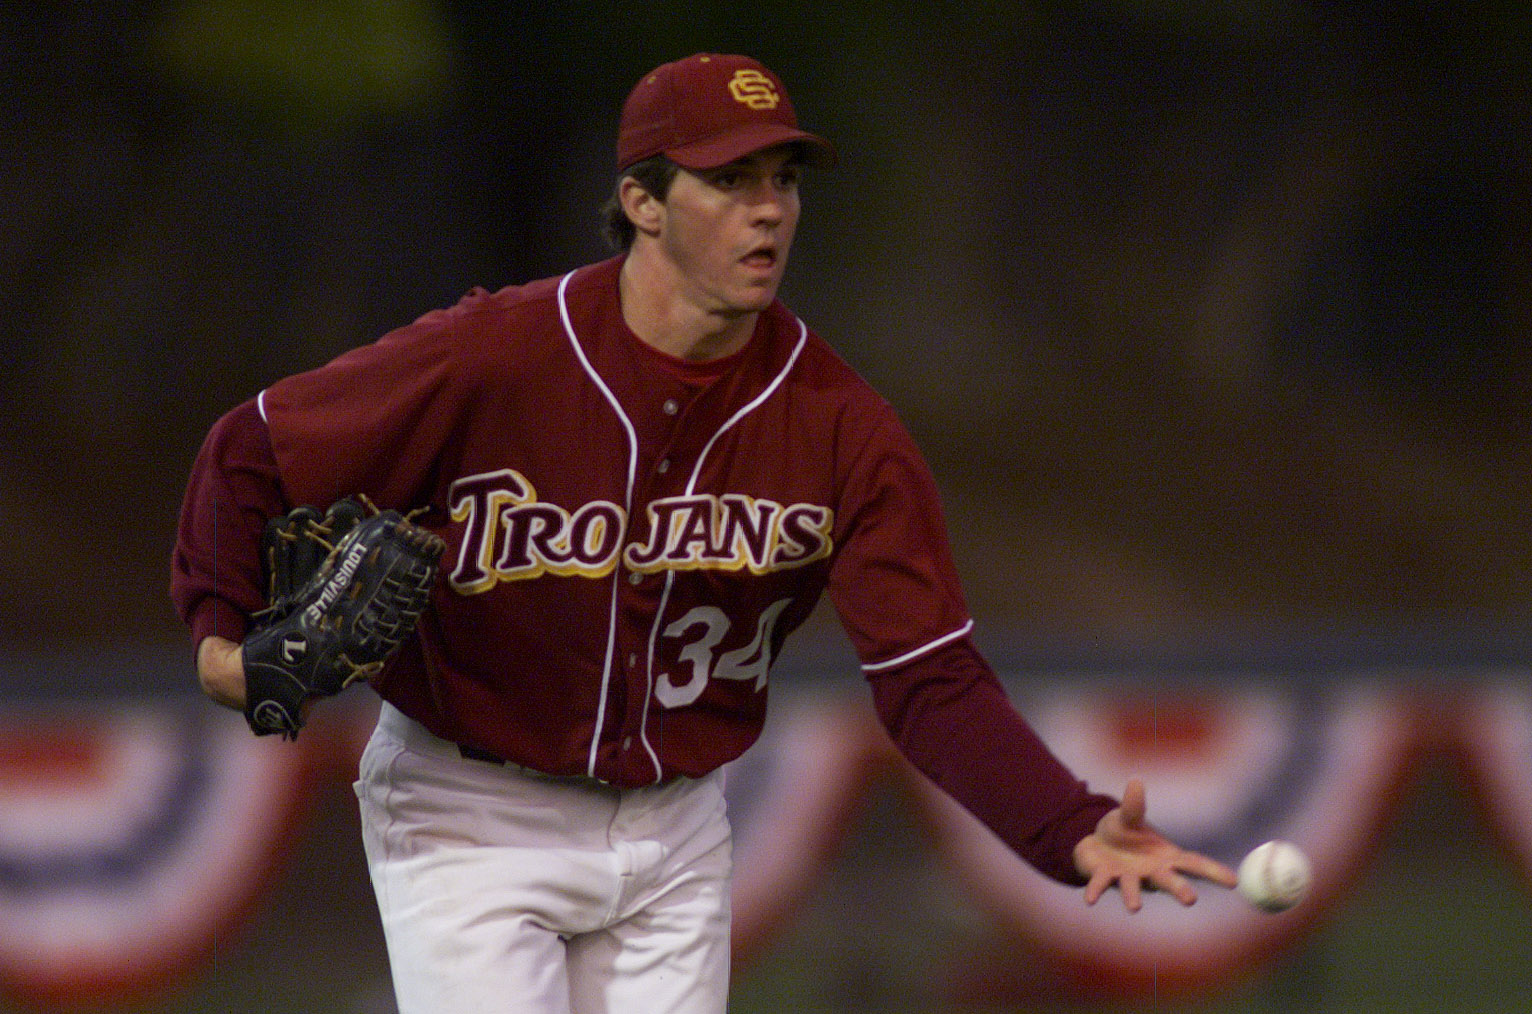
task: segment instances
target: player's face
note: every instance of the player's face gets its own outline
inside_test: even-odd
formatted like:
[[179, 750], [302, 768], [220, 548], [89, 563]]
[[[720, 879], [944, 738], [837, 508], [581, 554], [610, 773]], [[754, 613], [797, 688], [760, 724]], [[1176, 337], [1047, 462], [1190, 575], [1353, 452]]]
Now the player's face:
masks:
[[715, 169], [699, 171], [682, 170], [676, 177], [665, 200], [665, 221], [658, 238], [668, 258], [673, 262], [699, 309], [723, 315], [760, 312], [770, 305], [781, 282], [800, 212], [798, 187], [800, 167], [792, 147], [784, 145], [759, 152]]

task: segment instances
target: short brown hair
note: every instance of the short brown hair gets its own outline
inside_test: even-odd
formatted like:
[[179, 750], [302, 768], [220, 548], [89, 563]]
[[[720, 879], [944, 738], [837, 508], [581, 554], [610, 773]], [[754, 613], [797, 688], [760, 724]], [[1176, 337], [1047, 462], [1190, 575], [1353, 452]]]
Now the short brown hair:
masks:
[[636, 235], [636, 229], [623, 208], [620, 196], [622, 180], [630, 176], [651, 195], [662, 202], [681, 168], [661, 154], [635, 163], [620, 174], [610, 196], [602, 207], [602, 234], [613, 250], [626, 251], [630, 249]]

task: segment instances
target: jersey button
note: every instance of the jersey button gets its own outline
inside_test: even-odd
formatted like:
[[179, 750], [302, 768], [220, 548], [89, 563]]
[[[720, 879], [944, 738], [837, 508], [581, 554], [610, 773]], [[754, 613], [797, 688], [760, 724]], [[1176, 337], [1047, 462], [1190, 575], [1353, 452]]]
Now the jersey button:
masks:
[[628, 657], [628, 663], [629, 667], [636, 667], [638, 660], [636, 653], [631, 653]]
[[632, 748], [633, 740], [631, 736], [625, 736], [621, 745], [623, 750], [627, 751]]
[[670, 459], [664, 458], [657, 463], [656, 470], [659, 474], [664, 474], [669, 471], [671, 464]]
[[628, 579], [630, 584], [637, 585], [643, 581], [643, 574], [634, 570], [629, 575]]
[[662, 409], [666, 415], [675, 416], [678, 412], [680, 407], [678, 402], [674, 399], [668, 399], [662, 404]]

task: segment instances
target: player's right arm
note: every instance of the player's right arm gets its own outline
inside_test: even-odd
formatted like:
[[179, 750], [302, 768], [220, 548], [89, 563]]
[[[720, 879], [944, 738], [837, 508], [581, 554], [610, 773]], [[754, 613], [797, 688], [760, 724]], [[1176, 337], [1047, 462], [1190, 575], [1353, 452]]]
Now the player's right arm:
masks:
[[260, 538], [266, 519], [288, 511], [266, 427], [253, 399], [236, 407], [212, 426], [194, 463], [183, 502], [172, 560], [171, 598], [179, 614], [190, 627], [199, 677], [204, 691], [216, 702], [237, 709], [244, 708], [244, 673], [239, 648], [249, 626], [248, 616], [264, 607], [266, 591], [259, 557]]
[[474, 370], [460, 365], [469, 361], [486, 325], [473, 311], [490, 297], [476, 291], [449, 311], [434, 311], [372, 343], [350, 350], [320, 368], [278, 380], [257, 398], [240, 404], [212, 425], [193, 466], [182, 507], [172, 565], [171, 597], [178, 612], [191, 629], [201, 685], [212, 699], [238, 709], [246, 703], [241, 645], [250, 627], [249, 616], [265, 608], [268, 590], [261, 566], [261, 539], [267, 520], [285, 515], [296, 503], [329, 504], [345, 496], [366, 495], [382, 507], [416, 504], [435, 465], [435, 455], [456, 421], [462, 401], [470, 396]]
[[202, 689], [215, 702], [236, 710], [243, 710], [246, 702], [246, 693], [241, 644], [216, 635], [211, 635], [202, 639], [196, 648], [196, 666]]

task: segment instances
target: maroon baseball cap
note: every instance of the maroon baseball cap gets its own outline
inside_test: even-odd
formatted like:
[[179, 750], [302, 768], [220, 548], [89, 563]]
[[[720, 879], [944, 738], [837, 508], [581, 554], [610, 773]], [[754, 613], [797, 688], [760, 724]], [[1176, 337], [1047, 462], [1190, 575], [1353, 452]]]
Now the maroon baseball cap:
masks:
[[836, 161], [833, 147], [827, 140], [799, 129], [794, 109], [779, 78], [756, 60], [741, 55], [697, 54], [663, 65], [646, 74], [632, 90], [624, 103], [617, 144], [617, 165], [620, 171], [643, 159], [662, 154], [683, 167], [695, 170], [715, 168], [772, 145], [799, 141], [809, 162], [828, 165]]

